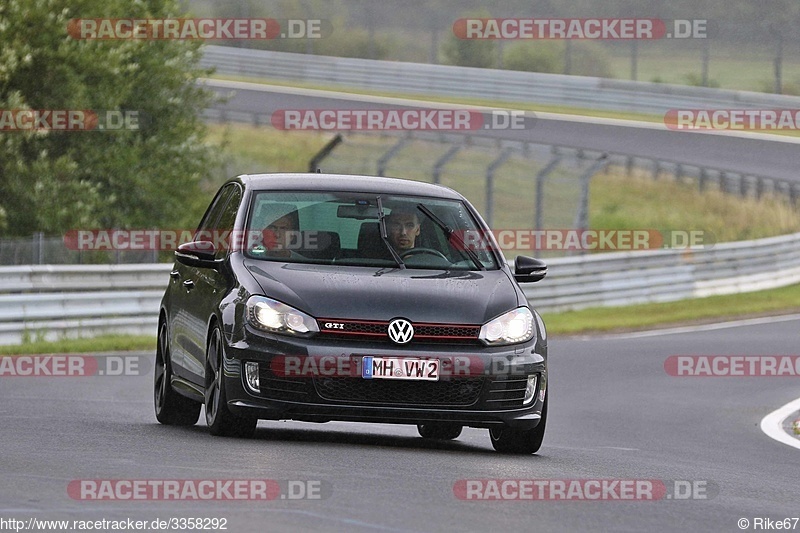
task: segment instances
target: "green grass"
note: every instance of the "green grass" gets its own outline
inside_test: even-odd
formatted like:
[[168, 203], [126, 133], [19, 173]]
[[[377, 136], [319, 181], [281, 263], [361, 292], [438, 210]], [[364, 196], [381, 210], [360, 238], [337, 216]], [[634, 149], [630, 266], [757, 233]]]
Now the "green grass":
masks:
[[724, 242], [754, 239], [800, 232], [800, 211], [781, 198], [742, 198], [711, 189], [699, 193], [697, 183], [675, 182], [672, 176], [662, 176], [657, 180], [639, 175], [628, 177], [619, 169], [613, 169], [610, 174], [596, 176], [592, 181], [590, 192], [590, 224], [592, 228], [613, 229], [655, 229], [665, 232], [677, 230], [702, 230], [712, 233], [717, 242]]
[[[736, 51], [717, 49], [712, 44], [709, 62], [709, 83], [724, 89], [767, 92], [772, 92], [774, 80], [774, 50], [756, 46], [739, 47]], [[639, 45], [638, 80], [687, 85], [691, 77], [694, 81], [700, 78], [702, 67], [702, 54], [699, 48], [694, 50], [684, 42], [675, 41], [671, 43], [663, 42], [656, 46]], [[795, 53], [787, 51], [784, 56], [783, 65], [783, 75], [784, 93], [796, 94], [800, 81], [800, 64]], [[615, 78], [631, 79], [630, 49], [621, 48], [616, 50], [611, 59], [611, 69]]]
[[130, 351], [154, 351], [156, 344], [156, 336], [106, 335], [92, 338], [66, 339], [51, 342], [45, 341], [40, 341], [25, 343], [20, 345], [0, 346], [0, 355], [46, 354], [57, 353], [88, 353]]
[[780, 288], [741, 294], [718, 296], [664, 303], [656, 303], [619, 307], [595, 308], [559, 313], [542, 313], [547, 326], [548, 332], [556, 334], [569, 334], [633, 330], [674, 325], [689, 325], [735, 318], [758, 316], [768, 316], [776, 314], [800, 313], [800, 284]]

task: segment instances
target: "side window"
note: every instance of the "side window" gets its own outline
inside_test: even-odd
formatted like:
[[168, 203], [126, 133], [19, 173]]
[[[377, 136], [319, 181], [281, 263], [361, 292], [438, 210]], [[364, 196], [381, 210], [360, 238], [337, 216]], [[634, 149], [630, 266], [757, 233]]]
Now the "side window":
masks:
[[195, 234], [194, 241], [213, 241], [214, 232], [217, 228], [217, 223], [231, 196], [234, 193], [233, 186], [229, 185], [219, 192], [204, 216]]
[[[224, 242], [231, 243], [234, 237], [232, 233], [237, 213], [239, 209], [241, 201], [241, 191], [235, 184], [230, 186], [232, 192], [229, 196], [227, 203], [222, 211], [218, 222], [215, 226], [219, 236], [227, 235]], [[224, 247], [217, 251], [216, 258], [219, 259], [225, 256], [229, 247]]]

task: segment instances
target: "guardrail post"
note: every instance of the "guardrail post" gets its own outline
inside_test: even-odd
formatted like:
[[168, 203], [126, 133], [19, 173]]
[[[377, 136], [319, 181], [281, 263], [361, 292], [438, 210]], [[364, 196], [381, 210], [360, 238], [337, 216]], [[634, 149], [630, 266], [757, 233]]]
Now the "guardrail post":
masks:
[[343, 136], [338, 132], [335, 137], [330, 140], [315, 156], [313, 156], [309, 163], [309, 172], [314, 173], [318, 171], [320, 162], [324, 159], [343, 141]]
[[683, 166], [679, 163], [677, 163], [674, 168], [674, 179], [676, 182], [680, 182], [683, 176]]
[[377, 167], [377, 175], [382, 176], [384, 175], [389, 161], [403, 148], [408, 141], [408, 137], [403, 137], [378, 160]]
[[447, 152], [436, 161], [433, 168], [433, 172], [432, 176], [434, 184], [439, 184], [440, 180], [441, 172], [443, 168], [461, 149], [461, 145], [455, 145], [450, 148]]
[[487, 168], [486, 181], [486, 221], [490, 228], [493, 228], [493, 189], [494, 173], [510, 156], [512, 151], [511, 148], [506, 148], [501, 153]]
[[41, 232], [35, 232], [32, 237], [32, 264], [44, 264], [43, 233]]
[[652, 176], [654, 180], [657, 180], [659, 176], [661, 167], [660, 166], [660, 161], [654, 159], [653, 162], [653, 174]]
[[534, 229], [539, 230], [543, 228], [543, 216], [544, 182], [548, 175], [555, 169], [562, 159], [562, 156], [556, 152], [547, 164], [537, 175], [535, 179], [535, 218]]
[[707, 170], [704, 168], [700, 168], [700, 171], [698, 179], [698, 187], [700, 192], [705, 191], [708, 178]]
[[764, 178], [760, 176], [756, 178], [756, 198], [760, 200], [762, 196], [764, 191]]
[[739, 175], [739, 193], [740, 197], [744, 198], [747, 194], [747, 184], [746, 175], [742, 173], [742, 174]]
[[634, 162], [634, 157], [629, 155], [626, 159], [626, 172], [629, 177], [633, 174]]

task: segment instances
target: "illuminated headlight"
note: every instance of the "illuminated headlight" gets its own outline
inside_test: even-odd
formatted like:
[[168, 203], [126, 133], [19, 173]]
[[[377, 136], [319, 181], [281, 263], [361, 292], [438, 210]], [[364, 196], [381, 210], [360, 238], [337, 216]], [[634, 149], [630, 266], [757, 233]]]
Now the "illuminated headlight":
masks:
[[504, 314], [483, 325], [480, 331], [479, 338], [487, 344], [494, 345], [515, 344], [529, 341], [535, 337], [534, 317], [530, 310], [526, 307], [520, 307]]
[[531, 403], [536, 397], [537, 387], [537, 376], [535, 375], [528, 376], [524, 399], [523, 400], [523, 405], [527, 405]]
[[308, 336], [319, 331], [316, 321], [308, 315], [294, 308], [277, 301], [261, 296], [253, 296], [248, 300], [247, 307], [248, 320], [252, 326], [265, 331], [303, 336]]
[[249, 388], [256, 393], [260, 392], [259, 371], [258, 363], [249, 361], [244, 363], [245, 376], [246, 382]]

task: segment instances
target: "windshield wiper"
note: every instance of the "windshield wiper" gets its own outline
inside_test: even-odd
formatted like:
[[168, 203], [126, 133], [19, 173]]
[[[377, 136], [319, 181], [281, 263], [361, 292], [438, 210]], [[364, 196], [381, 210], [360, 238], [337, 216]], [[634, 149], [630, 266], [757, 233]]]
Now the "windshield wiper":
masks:
[[393, 258], [401, 269], [405, 269], [406, 267], [401, 257], [388, 240], [387, 228], [386, 230], [385, 214], [383, 208], [381, 196], [377, 196], [378, 218], [379, 218], [380, 234], [382, 240], [385, 244]]
[[485, 266], [479, 259], [477, 255], [472, 249], [468, 248], [462, 237], [443, 221], [426, 206], [418, 203], [417, 208], [421, 211], [444, 231], [448, 239], [448, 240], [453, 239], [462, 251], [463, 250], [477, 267], [481, 270], [486, 270]]

